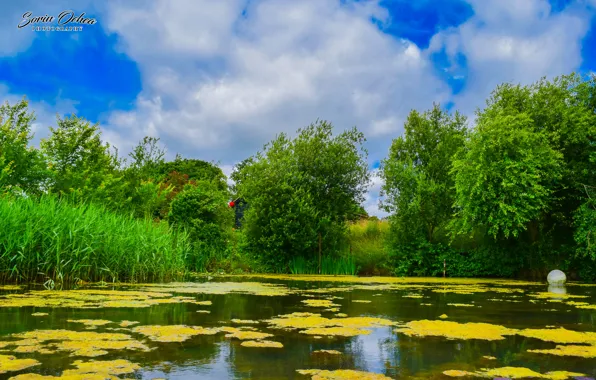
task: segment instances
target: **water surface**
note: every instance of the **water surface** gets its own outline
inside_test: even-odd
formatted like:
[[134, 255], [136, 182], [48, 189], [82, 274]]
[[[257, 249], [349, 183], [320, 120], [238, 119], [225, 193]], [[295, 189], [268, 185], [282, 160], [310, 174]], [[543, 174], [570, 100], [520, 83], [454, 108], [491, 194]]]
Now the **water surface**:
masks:
[[[492, 280], [422, 279], [325, 277], [196, 277], [191, 283], [109, 286], [85, 285], [66, 291], [50, 291], [34, 286], [24, 289], [6, 288], [0, 291], [1, 372], [8, 369], [6, 356], [37, 361], [37, 365], [0, 374], [1, 379], [47, 378], [27, 374], [60, 377], [65, 371], [78, 369], [78, 374], [111, 374], [112, 378], [163, 379], [309, 379], [314, 374], [301, 374], [297, 370], [353, 370], [362, 372], [320, 372], [321, 378], [343, 375], [361, 379], [365, 372], [395, 379], [451, 379], [443, 371], [456, 370], [488, 378], [498, 377], [486, 370], [508, 367], [526, 368], [549, 378], [596, 377], [596, 287], [568, 283], [565, 294], [549, 293], [546, 284]], [[132, 370], [105, 368], [105, 363], [121, 358], [136, 365]], [[500, 326], [507, 331], [503, 336], [488, 336], [494, 327], [486, 325], [459, 325], [472, 322]], [[253, 347], [241, 345], [245, 341], [282, 343], [283, 347]], [[78, 368], [93, 360], [93, 370]], [[267, 336], [245, 336], [247, 332], [271, 334]], [[570, 346], [579, 347], [580, 354], [566, 351]], [[565, 371], [577, 373], [553, 375], [550, 371]], [[121, 348], [113, 340], [126, 343], [129, 347]], [[280, 328], [279, 322], [296, 328]], [[318, 350], [334, 350], [340, 353], [322, 352]], [[186, 326], [202, 327], [190, 331]], [[564, 352], [553, 351], [558, 345]]]

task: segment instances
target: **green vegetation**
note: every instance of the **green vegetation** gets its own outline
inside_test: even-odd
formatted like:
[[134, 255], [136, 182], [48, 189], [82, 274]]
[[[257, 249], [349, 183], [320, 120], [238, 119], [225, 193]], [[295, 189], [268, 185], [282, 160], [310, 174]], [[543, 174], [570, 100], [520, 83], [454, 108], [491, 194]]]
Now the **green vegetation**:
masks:
[[[0, 212], [2, 216], [0, 235], [1, 272], [5, 280], [73, 280], [116, 279], [126, 281], [176, 278], [186, 271], [265, 272], [308, 274], [336, 274], [440, 276], [541, 277], [556, 266], [575, 278], [595, 280], [596, 172], [596, 77], [585, 78], [574, 74], [526, 86], [506, 84], [497, 87], [482, 110], [478, 108], [472, 129], [463, 115], [449, 113], [436, 104], [426, 112], [412, 111], [405, 122], [403, 135], [395, 139], [379, 171], [384, 182], [382, 207], [391, 215], [383, 221], [367, 216], [362, 204], [370, 180], [364, 134], [354, 128], [335, 133], [331, 123], [320, 120], [298, 131], [295, 138], [280, 134], [259, 152], [238, 164], [231, 175], [234, 185], [230, 188], [221, 169], [213, 163], [179, 156], [169, 162], [158, 138], [146, 137], [124, 158], [102, 140], [100, 127], [76, 115], [60, 117], [38, 149], [31, 146], [31, 126], [35, 118], [26, 100], [0, 106]], [[228, 207], [229, 200], [240, 198], [246, 202], [241, 229], [234, 230], [234, 210]]]
[[185, 271], [185, 258], [191, 251], [186, 233], [173, 233], [166, 224], [155, 225], [150, 219], [138, 219], [108, 211], [104, 208], [92, 203], [74, 207], [65, 200], [59, 200], [49, 195], [37, 199], [18, 197], [13, 199], [7, 198], [0, 199], [0, 239], [2, 243], [0, 261], [0, 279], [19, 278], [43, 281], [75, 281], [80, 279], [88, 281], [160, 281], [181, 278]]

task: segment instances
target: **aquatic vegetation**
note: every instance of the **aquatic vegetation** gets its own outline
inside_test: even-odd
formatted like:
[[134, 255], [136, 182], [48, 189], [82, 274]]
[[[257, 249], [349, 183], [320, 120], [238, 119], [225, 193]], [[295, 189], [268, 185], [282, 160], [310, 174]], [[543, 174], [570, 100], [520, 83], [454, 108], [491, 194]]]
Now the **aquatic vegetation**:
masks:
[[276, 348], [283, 348], [283, 344], [279, 342], [273, 341], [264, 340], [258, 341], [253, 340], [249, 340], [247, 341], [243, 341], [240, 346], [249, 347], [257, 347]]
[[363, 328], [381, 327], [386, 326], [393, 326], [397, 323], [386, 319], [370, 317], [355, 317], [327, 318], [321, 317], [320, 314], [310, 314], [307, 316], [297, 316], [285, 315], [265, 321], [273, 328], [288, 329], [306, 329], [300, 333], [311, 335], [324, 335], [329, 336], [333, 335], [344, 336], [350, 336], [371, 334], [369, 330]]
[[579, 295], [563, 294], [548, 292], [537, 292], [539, 293], [535, 293], [529, 294], [529, 296], [534, 298], [541, 299], [553, 299], [551, 298], [559, 299], [580, 298], [588, 298], [588, 296], [584, 295]]
[[481, 356], [485, 359], [490, 360], [496, 360], [496, 357], [492, 356], [484, 355], [486, 356]]
[[149, 347], [140, 342], [135, 340], [129, 335], [118, 333], [100, 333], [85, 331], [55, 330], [36, 330], [12, 335], [12, 336], [23, 340], [14, 342], [15, 344], [28, 346], [37, 345], [38, 351], [44, 349], [48, 350], [55, 349], [59, 351], [70, 351], [72, 356], [82, 356], [93, 357], [108, 354], [110, 350], [130, 350], [149, 351]]
[[63, 371], [62, 375], [58, 377], [54, 376], [45, 376], [37, 374], [23, 374], [10, 378], [18, 380], [41, 380], [45, 379], [82, 380], [101, 380], [112, 379], [116, 380], [119, 378], [112, 375], [120, 375], [132, 373], [140, 369], [140, 366], [127, 360], [118, 359], [109, 361], [93, 361], [85, 362], [78, 360], [73, 363], [78, 369], [70, 369]]
[[474, 376], [474, 373], [466, 371], [460, 370], [447, 370], [442, 372], [444, 375], [452, 377], [463, 377]]
[[139, 326], [132, 329], [133, 332], [144, 335], [153, 341], [160, 342], [182, 342], [187, 340], [196, 335], [213, 335], [219, 332], [219, 329], [215, 328], [205, 328], [198, 326], [174, 325], [163, 326], [159, 325], [148, 325], [146, 326]]
[[358, 303], [371, 303], [371, 301], [369, 300], [354, 300], [351, 302]]
[[244, 329], [240, 329], [232, 327], [223, 327], [219, 330], [229, 333], [224, 337], [229, 338], [233, 338], [241, 340], [261, 340], [273, 336], [273, 334], [252, 331]]
[[285, 285], [255, 282], [212, 282], [196, 283], [178, 283], [156, 284], [139, 284], [139, 286], [155, 292], [171, 292], [185, 294], [218, 294], [220, 295], [232, 293], [250, 294], [262, 296], [283, 296], [293, 294]]
[[63, 375], [74, 374], [78, 374], [97, 373], [113, 375], [119, 375], [132, 373], [140, 369], [140, 366], [127, 360], [119, 359], [108, 361], [91, 361], [85, 362], [78, 360], [73, 363], [78, 369], [72, 370], [66, 370]]
[[341, 306], [337, 304], [334, 304], [331, 300], [315, 299], [308, 299], [306, 300], [302, 300], [301, 302], [311, 307], [320, 307], [329, 308], [335, 306]]
[[81, 323], [89, 327], [93, 327], [106, 325], [107, 324], [114, 323], [114, 322], [107, 320], [96, 320], [86, 319], [83, 319], [79, 320], [67, 320], [67, 322], [76, 323]]
[[549, 354], [559, 356], [573, 356], [587, 358], [596, 358], [596, 346], [592, 345], [588, 346], [578, 345], [558, 345], [553, 349], [538, 349], [528, 350], [528, 352], [545, 354]]
[[41, 364], [40, 362], [34, 359], [17, 359], [16, 357], [8, 355], [0, 355], [0, 373], [5, 373], [15, 371], [19, 371], [31, 367], [36, 366]]
[[317, 350], [313, 351], [313, 354], [327, 354], [336, 355], [340, 355], [343, 354], [339, 351], [335, 350], [330, 350], [320, 349], [322, 350]]
[[259, 321], [251, 320], [233, 319], [231, 319], [231, 322], [235, 324], [256, 324], [260, 323]]
[[580, 309], [590, 309], [594, 310], [596, 309], [596, 305], [592, 304], [587, 304], [589, 305], [577, 305], [576, 307]]
[[530, 378], [539, 378], [557, 380], [562, 380], [576, 376], [585, 376], [584, 374], [564, 371], [554, 371], [543, 374], [534, 371], [524, 367], [500, 367], [502, 368], [483, 369], [479, 371], [472, 372], [459, 370], [450, 370], [442, 372], [444, 375], [452, 377], [462, 377], [466, 376], [488, 378], [507, 378], [511, 379]]
[[212, 301], [208, 301], [208, 300], [206, 301], [199, 301], [193, 302], [198, 305], [208, 306], [212, 305]]
[[311, 375], [312, 380], [391, 380], [391, 378], [381, 374], [376, 373], [353, 370], [332, 370], [334, 371], [327, 370], [310, 369], [306, 370], [297, 370], [297, 372], [303, 375]]
[[525, 337], [539, 339], [545, 341], [557, 343], [561, 344], [574, 343], [596, 344], [596, 332], [581, 332], [570, 330], [563, 328], [559, 328], [557, 329], [528, 329], [520, 330], [517, 334]]
[[339, 311], [341, 309], [339, 308], [327, 308], [329, 309], [324, 309], [324, 311], [333, 312], [334, 312], [334, 313]]
[[347, 314], [343, 313], [336, 313], [335, 316], [338, 317], [343, 318], [348, 316]]
[[444, 319], [448, 318], [448, 315], [444, 314], [443, 314], [439, 316], [439, 318]]
[[494, 340], [504, 340], [506, 335], [514, 335], [517, 330], [507, 328], [503, 326], [484, 323], [461, 323], [446, 321], [419, 320], [406, 323], [403, 327], [398, 328], [393, 331], [405, 334], [409, 336], [441, 336], [450, 339], [471, 339]]
[[12, 285], [9, 284], [5, 285], [0, 285], [0, 290], [19, 290], [23, 288], [23, 286], [19, 285]]
[[372, 331], [359, 328], [349, 327], [320, 327], [318, 328], [312, 328], [300, 331], [301, 334], [315, 335], [340, 336], [349, 337], [359, 335], [368, 335]]
[[225, 277], [238, 278], [258, 278], [278, 280], [300, 281], [313, 282], [335, 282], [361, 284], [443, 284], [473, 285], [488, 284], [492, 284], [502, 286], [512, 286], [543, 285], [539, 282], [487, 279], [457, 278], [448, 277], [446, 278], [436, 277], [366, 277], [335, 275], [291, 275], [269, 274], [240, 274], [238, 275], [225, 275]]
[[448, 303], [447, 305], [451, 306], [460, 307], [473, 307], [476, 305], [470, 304], [454, 303]]
[[35, 313], [30, 314], [33, 316], [45, 316], [49, 315], [48, 313], [40, 312], [37, 312]]
[[423, 298], [423, 296], [419, 294], [408, 294], [403, 296], [405, 298]]
[[169, 303], [196, 302], [193, 298], [188, 298], [174, 297], [168, 293], [115, 290], [85, 289], [83, 290], [66, 290], [62, 291], [48, 290], [31, 291], [27, 293], [19, 294], [9, 294], [0, 296], [0, 307], [46, 307], [91, 308], [114, 307], [139, 308], [148, 307], [162, 303]]
[[137, 324], [138, 324], [141, 322], [133, 321], [124, 320], [119, 323], [119, 325], [122, 327], [128, 327]]
[[203, 313], [207, 314], [211, 312], [208, 310], [198, 310], [195, 312], [199, 313]]

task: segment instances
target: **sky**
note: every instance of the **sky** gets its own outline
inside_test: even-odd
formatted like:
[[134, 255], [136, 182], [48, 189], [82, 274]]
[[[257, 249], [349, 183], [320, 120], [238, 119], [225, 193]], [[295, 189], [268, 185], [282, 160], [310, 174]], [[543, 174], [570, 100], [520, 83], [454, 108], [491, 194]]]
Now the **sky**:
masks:
[[[103, 138], [125, 155], [145, 136], [158, 136], [172, 159], [176, 155], [215, 162], [229, 175], [235, 163], [256, 153], [280, 132], [291, 134], [320, 118], [331, 122], [338, 131], [356, 126], [365, 133], [373, 178], [364, 206], [371, 215], [385, 216], [378, 208], [379, 192], [382, 182], [376, 170], [387, 153], [392, 140], [402, 134], [404, 121], [411, 110], [425, 111], [437, 102], [450, 111], [459, 110], [473, 122], [474, 112], [500, 82], [525, 83], [573, 72], [588, 73], [596, 71], [596, 0], [276, 0], [126, 0], [98, 1], [87, 0], [19, 1], [0, 0], [0, 102], [13, 102], [26, 95], [37, 116], [34, 143], [47, 136], [58, 115], [76, 114], [100, 125]], [[18, 29], [26, 11], [35, 16], [55, 16], [66, 10], [97, 21], [93, 24], [68, 24], [83, 27], [80, 31], [33, 31], [31, 25]], [[36, 26], [57, 26], [55, 22]]]

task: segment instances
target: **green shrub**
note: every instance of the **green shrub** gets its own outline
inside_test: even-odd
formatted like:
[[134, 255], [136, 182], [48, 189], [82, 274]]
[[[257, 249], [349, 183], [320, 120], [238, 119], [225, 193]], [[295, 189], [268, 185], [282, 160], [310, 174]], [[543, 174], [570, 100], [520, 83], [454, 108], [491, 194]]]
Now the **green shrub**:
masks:
[[187, 268], [194, 271], [204, 271], [209, 270], [225, 259], [226, 243], [229, 237], [229, 228], [232, 224], [232, 214], [227, 205], [227, 194], [219, 189], [216, 183], [208, 181], [200, 181], [195, 185], [187, 185], [181, 193], [177, 195], [172, 202], [168, 219], [176, 226], [187, 231], [192, 245], [192, 253], [187, 256]]

